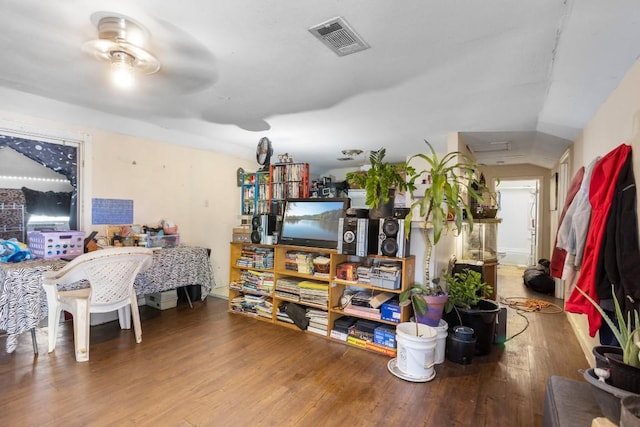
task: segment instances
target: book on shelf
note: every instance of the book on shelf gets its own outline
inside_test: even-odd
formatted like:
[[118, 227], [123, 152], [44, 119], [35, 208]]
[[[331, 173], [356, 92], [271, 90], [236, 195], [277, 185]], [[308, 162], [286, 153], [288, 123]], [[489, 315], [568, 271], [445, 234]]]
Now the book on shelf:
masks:
[[369, 309], [362, 307], [348, 305], [342, 309], [345, 313], [376, 320], [381, 320], [381, 314], [379, 309], [375, 309], [371, 308]]
[[328, 285], [327, 283], [317, 282], [306, 280], [302, 281], [298, 283], [299, 288], [311, 289], [328, 291]]
[[276, 297], [293, 301], [299, 302], [300, 298], [299, 294], [295, 294], [281, 291], [276, 289], [275, 294]]
[[313, 326], [310, 324], [308, 326], [306, 330], [313, 333], [324, 336], [327, 336], [327, 330], [326, 328], [324, 329]]
[[367, 341], [353, 336], [348, 336], [347, 339], [347, 343], [348, 343], [361, 348], [366, 348]]
[[282, 312], [278, 312], [277, 315], [277, 320], [287, 323], [291, 324], [295, 323], [293, 321], [286, 313]]
[[338, 331], [334, 329], [332, 331], [331, 329], [330, 337], [338, 340], [346, 342], [348, 337], [348, 334], [343, 332]]
[[319, 329], [323, 329], [325, 332], [326, 334], [328, 324], [314, 321], [310, 321], [309, 323], [309, 327], [314, 327]]
[[397, 353], [397, 349], [388, 347], [378, 344], [376, 344], [372, 342], [366, 341], [365, 345], [365, 349], [372, 351], [392, 357], [396, 357]]

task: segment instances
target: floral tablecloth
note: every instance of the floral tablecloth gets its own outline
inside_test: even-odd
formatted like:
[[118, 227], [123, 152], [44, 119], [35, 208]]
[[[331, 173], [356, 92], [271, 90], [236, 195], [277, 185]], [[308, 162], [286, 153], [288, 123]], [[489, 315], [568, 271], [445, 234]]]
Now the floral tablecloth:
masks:
[[[17, 263], [0, 263], [0, 331], [5, 331], [7, 335], [6, 350], [9, 354], [16, 350], [18, 337], [22, 333], [37, 327], [48, 314], [46, 295], [42, 286], [42, 272], [49, 270], [58, 270], [67, 263], [61, 260], [45, 260], [39, 259]], [[144, 295], [168, 290], [190, 285], [200, 285], [202, 289], [201, 298], [205, 299], [212, 289], [212, 276], [207, 249], [196, 247], [178, 247], [154, 250], [153, 265], [147, 270], [139, 274], [134, 283], [137, 295]], [[75, 284], [65, 289], [82, 287], [82, 284]]]

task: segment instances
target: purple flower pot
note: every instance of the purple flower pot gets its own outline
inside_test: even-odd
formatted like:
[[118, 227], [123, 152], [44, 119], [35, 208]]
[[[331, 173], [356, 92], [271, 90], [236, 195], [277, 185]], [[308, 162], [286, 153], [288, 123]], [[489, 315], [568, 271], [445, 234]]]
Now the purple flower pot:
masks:
[[425, 324], [429, 326], [435, 327], [439, 326], [440, 318], [441, 320], [444, 307], [448, 298], [447, 294], [436, 296], [415, 296], [424, 298], [427, 304], [427, 312], [423, 315], [416, 313], [415, 314], [416, 319], [418, 323]]

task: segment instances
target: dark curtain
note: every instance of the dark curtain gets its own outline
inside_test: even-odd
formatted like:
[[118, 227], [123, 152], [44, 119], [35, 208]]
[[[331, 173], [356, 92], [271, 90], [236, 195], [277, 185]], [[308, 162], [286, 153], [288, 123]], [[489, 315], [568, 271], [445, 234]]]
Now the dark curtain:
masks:
[[0, 148], [9, 147], [50, 169], [65, 176], [70, 182], [74, 189], [71, 198], [71, 206], [69, 214], [70, 218], [69, 225], [72, 230], [77, 229], [77, 175], [78, 171], [77, 164], [77, 147], [73, 146], [56, 144], [5, 135], [0, 135]]

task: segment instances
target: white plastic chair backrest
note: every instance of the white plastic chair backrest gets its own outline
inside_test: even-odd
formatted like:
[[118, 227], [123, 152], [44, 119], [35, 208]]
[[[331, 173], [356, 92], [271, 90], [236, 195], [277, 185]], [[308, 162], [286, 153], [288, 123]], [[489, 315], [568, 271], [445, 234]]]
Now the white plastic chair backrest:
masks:
[[125, 247], [121, 248], [110, 248], [84, 254], [77, 257], [54, 275], [49, 274], [46, 281], [61, 284], [68, 284], [83, 280], [88, 280], [91, 287], [91, 306], [109, 305], [129, 298], [131, 289], [137, 274], [150, 266], [152, 262], [153, 253], [151, 249], [136, 247]]

